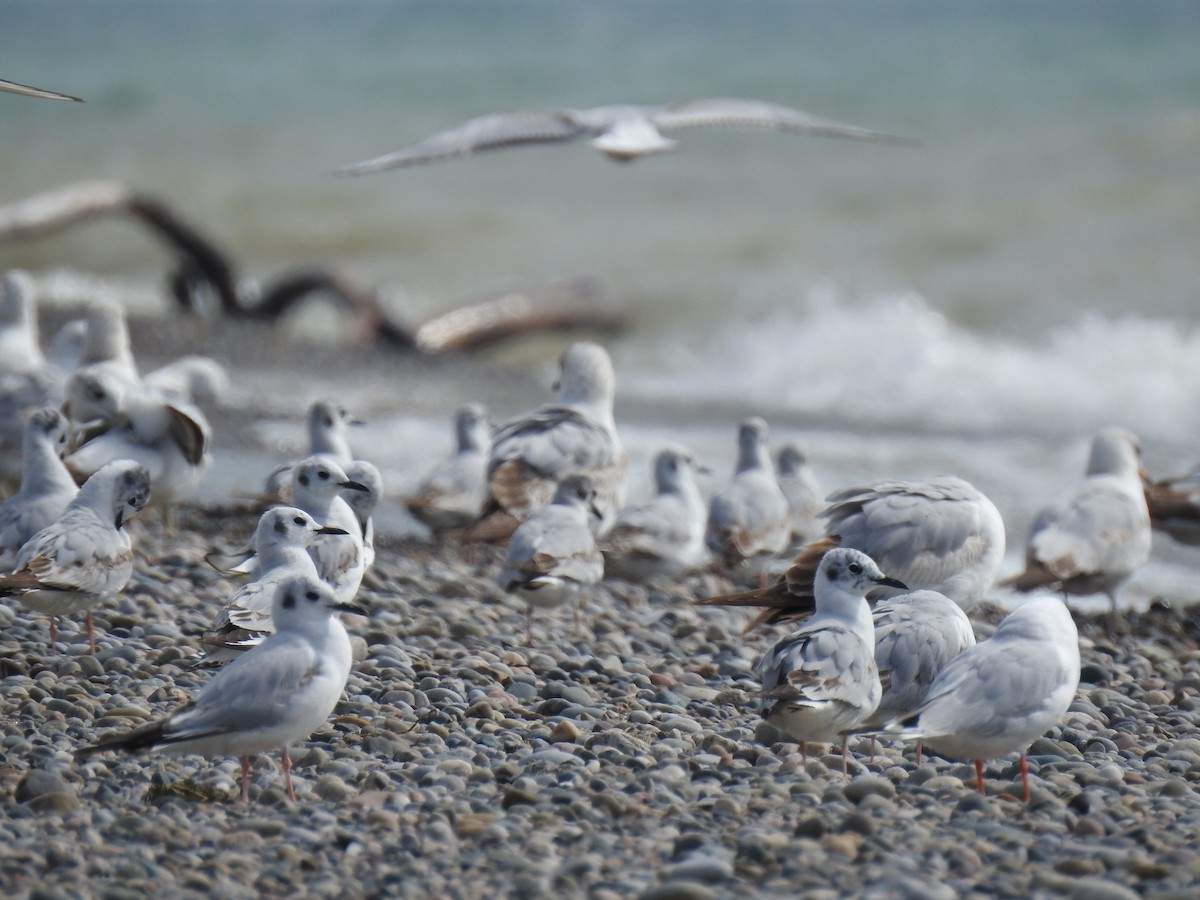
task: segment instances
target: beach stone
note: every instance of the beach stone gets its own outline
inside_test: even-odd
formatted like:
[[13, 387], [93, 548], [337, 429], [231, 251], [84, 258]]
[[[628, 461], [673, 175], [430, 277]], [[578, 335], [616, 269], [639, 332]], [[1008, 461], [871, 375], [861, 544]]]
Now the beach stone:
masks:
[[844, 787], [843, 792], [846, 798], [856, 804], [860, 803], [867, 795], [877, 795], [890, 799], [895, 797], [896, 793], [895, 785], [889, 779], [876, 775], [863, 775], [853, 779]]
[[1074, 883], [1071, 894], [1072, 900], [1138, 900], [1138, 893], [1125, 886], [1109, 880], [1097, 878], [1081, 878]]
[[65, 814], [74, 811], [78, 805], [78, 799], [73, 788], [57, 776], [44, 770], [36, 769], [29, 771], [19, 783], [14, 793], [14, 799], [37, 813]]
[[682, 881], [672, 881], [647, 890], [638, 895], [639, 900], [715, 900], [717, 894], [706, 885], [698, 882]]

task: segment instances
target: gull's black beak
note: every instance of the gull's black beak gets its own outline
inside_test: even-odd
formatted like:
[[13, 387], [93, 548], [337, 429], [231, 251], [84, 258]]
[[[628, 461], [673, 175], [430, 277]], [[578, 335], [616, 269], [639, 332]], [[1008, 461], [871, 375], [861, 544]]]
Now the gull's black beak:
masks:
[[370, 489], [362, 483], [350, 480], [346, 480], [338, 483], [338, 486], [345, 489], [355, 490], [363, 492], [369, 492]]
[[906, 591], [909, 590], [908, 586], [896, 579], [884, 576], [876, 580], [876, 583], [882, 586], [886, 586]]
[[349, 603], [337, 603], [330, 608], [338, 612], [350, 613], [363, 616], [370, 616], [370, 612], [363, 607]]
[[333, 526], [323, 526], [316, 530], [316, 534], [333, 535], [347, 535], [350, 533], [344, 529]]

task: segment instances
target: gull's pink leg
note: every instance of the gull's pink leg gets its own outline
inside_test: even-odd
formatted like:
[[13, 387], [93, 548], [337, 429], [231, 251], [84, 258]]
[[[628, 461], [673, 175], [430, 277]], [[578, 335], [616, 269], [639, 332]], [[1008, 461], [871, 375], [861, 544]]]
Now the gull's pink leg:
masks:
[[1023, 751], [1020, 757], [1020, 768], [1024, 792], [1024, 799], [1027, 805], [1030, 802], [1031, 796], [1028, 778], [1028, 766], [1026, 754]]
[[86, 629], [89, 642], [90, 652], [93, 656], [96, 652], [95, 634], [92, 611], [89, 608], [86, 614]]
[[292, 765], [286, 745], [282, 750], [282, 766], [284, 771], [286, 788], [288, 799], [294, 803], [296, 799], [291, 774]]
[[53, 614], [49, 616], [50, 636], [50, 641], [52, 648], [57, 639], [57, 629], [56, 616]]
[[974, 762], [977, 780], [977, 784], [979, 793], [986, 796], [986, 792], [983, 775], [983, 759], [976, 759]]
[[917, 740], [915, 747], [916, 761], [917, 765], [921, 765], [922, 763], [923, 742], [921, 740]]
[[841, 747], [842, 753], [842, 767], [843, 775], [848, 775], [848, 737], [843, 734]]
[[249, 802], [248, 785], [251, 761], [249, 755], [241, 757], [241, 800], [244, 804]]

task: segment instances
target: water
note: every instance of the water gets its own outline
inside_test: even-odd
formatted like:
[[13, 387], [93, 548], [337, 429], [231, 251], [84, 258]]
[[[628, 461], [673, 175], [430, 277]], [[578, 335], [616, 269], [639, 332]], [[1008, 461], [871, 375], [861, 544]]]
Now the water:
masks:
[[[682, 435], [720, 470], [733, 458], [733, 427], [748, 412], [766, 414], [780, 437], [803, 437], [830, 488], [854, 479], [956, 471], [995, 495], [1010, 527], [1013, 568], [1033, 509], [1082, 469], [1089, 433], [1114, 421], [1138, 430], [1152, 471], [1170, 473], [1200, 461], [1200, 272], [1196, 236], [1200, 231], [1200, 8], [1189, 2], [784, 2], [448, 3], [18, 2], [0, 1], [0, 64], [3, 76], [87, 96], [83, 107], [0, 97], [1, 203], [82, 178], [119, 177], [162, 197], [234, 252], [245, 274], [266, 279], [296, 265], [336, 264], [365, 284], [381, 286], [410, 323], [502, 288], [588, 275], [635, 315], [636, 327], [612, 346], [621, 376], [621, 408], [634, 465], [633, 497], [646, 488], [649, 455], [668, 434]], [[329, 177], [332, 168], [381, 153], [484, 112], [521, 107], [667, 101], [706, 94], [758, 97], [923, 141], [917, 149], [741, 132], [681, 132], [682, 153], [617, 167], [583, 144], [509, 151], [451, 164], [351, 180]], [[95, 221], [64, 235], [0, 246], [0, 265], [94, 273], [154, 297], [170, 259], [131, 225]], [[399, 481], [415, 478], [445, 434], [445, 417], [399, 395], [368, 438]], [[1188, 597], [1195, 554], [1162, 541], [1156, 543], [1156, 564], [1129, 589], [1135, 601], [1163, 591]], [[496, 355], [497, 366], [526, 367], [553, 347], [546, 341]]]

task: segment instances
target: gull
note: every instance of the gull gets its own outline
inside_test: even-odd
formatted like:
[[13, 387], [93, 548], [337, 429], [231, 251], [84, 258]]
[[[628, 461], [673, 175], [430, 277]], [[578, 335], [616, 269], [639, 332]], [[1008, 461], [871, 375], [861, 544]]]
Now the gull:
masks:
[[817, 538], [823, 533], [823, 526], [817, 518], [825, 507], [824, 494], [814, 474], [805, 451], [798, 444], [790, 443], [780, 448], [776, 458], [776, 469], [777, 481], [788, 503], [791, 526], [791, 541], [795, 544], [802, 544]]
[[303, 510], [295, 507], [278, 506], [263, 513], [256, 528], [253, 541], [258, 574], [256, 579], [240, 588], [223, 604], [211, 626], [201, 639], [209, 661], [218, 663], [234, 659], [247, 649], [260, 643], [275, 630], [272, 617], [273, 602], [281, 584], [297, 576], [320, 577], [308, 549], [319, 535], [346, 535], [345, 529], [321, 525]]
[[904, 589], [904, 584], [884, 575], [870, 557], [856, 550], [840, 547], [827, 553], [819, 565], [814, 584], [816, 607], [813, 616], [797, 630], [779, 640], [757, 664], [764, 699], [775, 701], [765, 716], [767, 722], [797, 740], [805, 757], [808, 742], [830, 742], [842, 737], [843, 774], [847, 771], [847, 740], [843, 733], [864, 722], [878, 706], [882, 692], [875, 656], [875, 630], [865, 594], [880, 585]]
[[1025, 802], [1030, 800], [1026, 747], [1060, 722], [1075, 696], [1080, 677], [1080, 656], [1077, 629], [1064, 602], [1051, 594], [1031, 598], [1006, 616], [998, 625], [992, 637], [975, 645], [947, 664], [930, 686], [923, 703], [908, 715], [882, 729], [879, 734], [919, 740], [946, 757], [974, 760], [979, 793], [985, 793], [983, 761], [1021, 750], [1020, 766]]
[[[349, 442], [348, 427], [363, 423], [333, 400], [319, 399], [310, 405], [306, 418], [308, 445], [306, 457], [318, 456], [325, 457], [341, 466], [351, 463], [355, 458]], [[286, 492], [290, 486], [293, 461], [277, 468], [267, 476], [266, 491], [269, 495], [287, 499]]]
[[576, 630], [580, 629], [578, 599], [581, 586], [598, 584], [603, 576], [604, 559], [596, 545], [589, 524], [589, 517], [594, 515], [595, 491], [589, 477], [574, 474], [560, 483], [551, 504], [538, 509], [515, 530], [508, 543], [504, 568], [497, 578], [500, 588], [522, 597], [527, 604], [527, 642], [532, 643], [532, 618], [534, 608], [554, 608], [569, 600], [575, 600]]
[[1111, 427], [1099, 431], [1092, 441], [1085, 479], [1037, 513], [1027, 542], [1025, 571], [1001, 583], [1022, 592], [1040, 588], [1056, 588], [1066, 594], [1105, 593], [1109, 598], [1112, 612], [1115, 616], [1117, 588], [1139, 567], [1148, 560], [1151, 547], [1151, 522], [1144, 491], [1146, 478], [1141, 463], [1140, 444], [1136, 436], [1125, 428]]
[[614, 528], [606, 536], [602, 544], [607, 574], [633, 581], [644, 581], [656, 576], [675, 578], [703, 564], [708, 554], [705, 542], [706, 505], [694, 478], [696, 472], [703, 471], [688, 448], [672, 443], [660, 450], [654, 460], [655, 497], [645, 505], [621, 510]]
[[613, 524], [624, 499], [627, 458], [614, 424], [613, 413], [615, 378], [610, 357], [601, 345], [576, 341], [562, 352], [556, 400], [499, 427], [494, 435], [487, 471], [489, 496], [471, 536], [479, 538], [507, 537], [515, 525], [552, 500], [559, 483], [572, 474], [588, 475], [595, 490], [593, 532], [601, 535]]
[[344, 491], [368, 492], [367, 486], [350, 479], [341, 467], [326, 457], [311, 456], [295, 464], [291, 472], [291, 501], [325, 526], [341, 530], [346, 534], [327, 534], [316, 536], [308, 550], [320, 577], [331, 586], [340, 603], [351, 603], [356, 596], [366, 568], [361, 526], [350, 505], [342, 495]]
[[87, 326], [82, 357], [78, 367], [92, 371], [99, 369], [106, 371], [128, 386], [140, 385], [140, 376], [132, 352], [125, 309], [117, 304], [103, 300], [90, 303], [85, 313]]
[[664, 137], [659, 130], [723, 127], [754, 128], [794, 134], [815, 135], [885, 143], [913, 143], [904, 138], [814, 116], [799, 110], [767, 102], [730, 98], [691, 99], [666, 105], [613, 105], [581, 110], [563, 108], [537, 109], [484, 115], [391, 153], [340, 168], [335, 173], [345, 175], [363, 175], [411, 165], [470, 156], [478, 152], [525, 144], [560, 143], [582, 138], [590, 139], [593, 147], [613, 161], [627, 162], [643, 156], [676, 150], [678, 142]]
[[[933, 589], [951, 598], [966, 611], [976, 605], [995, 581], [1005, 553], [1005, 530], [998, 508], [984, 495], [962, 478], [944, 476], [924, 481], [886, 481], [839, 490], [828, 498], [830, 504], [822, 513], [827, 535], [803, 548], [780, 580], [769, 587], [697, 601], [702, 605], [758, 606], [763, 610], [746, 629], [806, 615], [813, 608], [812, 577], [824, 553], [839, 546], [861, 549], [892, 575], [914, 589]], [[872, 591], [873, 599], [894, 591]]]
[[19, 550], [13, 573], [0, 577], [0, 596], [18, 596], [25, 605], [51, 615], [51, 643], [57, 638], [54, 616], [86, 609], [86, 624], [91, 652], [96, 652], [92, 608], [123, 590], [133, 573], [133, 553], [129, 537], [123, 526], [127, 520], [146, 505], [150, 494], [150, 475], [142, 465], [130, 460], [113, 461], [88, 478], [59, 518], [27, 541]]
[[421, 482], [414, 495], [404, 501], [410, 513], [437, 534], [470, 525], [478, 517], [488, 495], [486, 473], [491, 444], [491, 429], [485, 408], [479, 403], [469, 403], [458, 409], [454, 418], [456, 450], [436, 465]]
[[1152, 528], [1166, 532], [1171, 538], [1181, 543], [1194, 546], [1200, 545], [1200, 467], [1183, 475], [1158, 480], [1149, 486], [1145, 492]]
[[0, 284], [0, 374], [28, 375], [43, 368], [46, 362], [40, 348], [35, 286], [32, 278], [26, 271], [13, 269], [5, 273]]
[[[68, 469], [78, 477], [86, 477], [115, 459], [132, 459], [142, 464], [150, 474], [154, 488], [153, 504], [169, 513], [177, 501], [189, 497], [198, 485], [211, 462], [211, 430], [206, 418], [197, 407], [181, 401], [167, 402], [126, 383], [110, 368], [92, 367], [76, 371], [68, 381], [66, 407], [76, 424], [77, 446], [65, 460]], [[75, 417], [82, 408], [90, 418], [85, 421]]]
[[234, 755], [241, 757], [241, 800], [248, 803], [250, 759], [253, 755], [280, 748], [288, 799], [295, 802], [288, 746], [309, 736], [327, 720], [345, 689], [352, 663], [352, 650], [346, 630], [334, 613], [340, 611], [365, 614], [361, 608], [338, 602], [327, 585], [312, 576], [296, 575], [279, 584], [271, 613], [277, 630], [258, 646], [223, 667], [192, 701], [159, 720], [129, 732], [112, 736], [75, 752], [77, 761], [110, 749], [128, 752], [153, 751], [211, 756]]
[[[977, 643], [968, 616], [954, 601], [935, 591], [917, 590], [891, 597], [876, 604], [872, 613], [875, 637], [875, 658], [883, 690], [877, 709], [863, 722], [863, 727], [879, 726], [910, 713], [922, 703], [933, 682], [947, 664]], [[921, 746], [918, 740], [917, 750], [919, 763]]]
[[751, 417], [741, 423], [738, 433], [738, 457], [734, 474], [730, 482], [716, 491], [711, 498], [705, 539], [709, 549], [729, 566], [734, 566], [756, 557], [777, 554], [786, 548], [790, 537], [790, 523], [788, 503], [777, 482], [768, 451], [768, 431], [766, 422], [758, 417]]
[[57, 409], [45, 407], [35, 411], [29, 418], [24, 439], [23, 471], [20, 489], [0, 506], [0, 568], [9, 571], [15, 562], [18, 551], [31, 537], [57, 520], [78, 492], [76, 482], [60, 458], [60, 453], [66, 448], [69, 430], [67, 419]]
[[45, 89], [30, 86], [7, 80], [0, 79], [0, 91], [32, 97], [65, 101], [84, 102], [82, 98]]
[[365, 460], [354, 460], [344, 468], [348, 480], [358, 485], [361, 489], [348, 488], [343, 490], [342, 497], [350, 507], [359, 526], [363, 544], [363, 556], [364, 572], [371, 569], [375, 559], [375, 532], [373, 520], [373, 514], [383, 497], [384, 489], [382, 473], [375, 465]]

